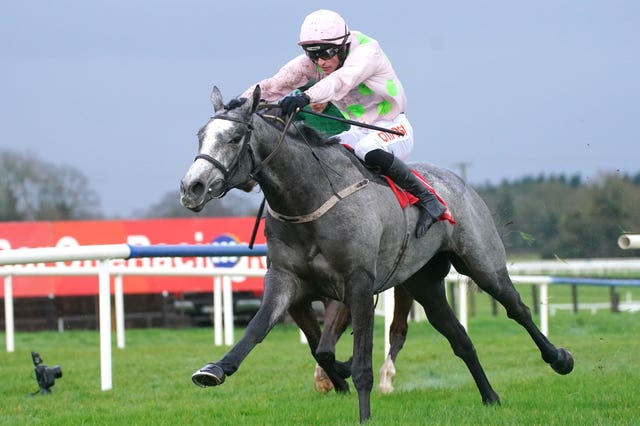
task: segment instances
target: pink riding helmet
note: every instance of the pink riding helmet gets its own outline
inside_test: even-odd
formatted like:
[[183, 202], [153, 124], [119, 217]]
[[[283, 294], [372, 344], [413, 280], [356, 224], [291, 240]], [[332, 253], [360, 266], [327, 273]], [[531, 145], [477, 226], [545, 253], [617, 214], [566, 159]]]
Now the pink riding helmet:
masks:
[[300, 30], [299, 41], [299, 46], [327, 44], [340, 45], [348, 44], [351, 40], [351, 36], [347, 25], [344, 19], [337, 13], [333, 11], [321, 9], [311, 13], [304, 20]]

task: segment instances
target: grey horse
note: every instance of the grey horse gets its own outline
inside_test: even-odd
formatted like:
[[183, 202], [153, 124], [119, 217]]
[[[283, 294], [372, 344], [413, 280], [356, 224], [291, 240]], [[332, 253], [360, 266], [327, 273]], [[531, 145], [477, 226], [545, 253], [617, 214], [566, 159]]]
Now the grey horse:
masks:
[[[499, 404], [499, 397], [489, 383], [470, 339], [447, 303], [443, 279], [452, 265], [505, 307], [508, 316], [523, 326], [539, 349], [543, 360], [561, 375], [573, 370], [573, 358], [569, 351], [554, 346], [534, 324], [529, 308], [522, 302], [507, 273], [505, 251], [487, 207], [474, 190], [451, 171], [417, 162], [410, 165], [423, 175], [447, 203], [457, 224], [441, 221], [433, 225], [424, 237], [416, 239], [413, 232], [420, 211], [414, 207], [401, 208], [395, 196], [381, 177], [365, 168], [352, 154], [338, 144], [326, 141], [313, 130], [260, 113], [260, 89], [257, 85], [251, 98], [236, 100], [225, 106], [219, 90], [215, 87], [211, 96], [215, 114], [198, 132], [199, 146], [197, 157], [181, 181], [181, 204], [197, 212], [212, 198], [222, 196], [232, 188], [247, 188], [259, 183], [269, 206], [265, 227], [269, 264], [265, 277], [263, 302], [241, 338], [220, 360], [208, 363], [192, 375], [192, 382], [203, 387], [219, 385], [235, 372], [254, 347], [259, 344], [287, 310], [306, 336], [313, 356], [329, 377], [338, 392], [350, 389], [345, 379], [350, 373], [358, 396], [360, 423], [371, 417], [370, 396], [373, 384], [372, 351], [375, 294], [401, 284], [424, 309], [434, 327], [448, 339], [455, 354], [464, 361], [475, 381], [485, 404]], [[336, 361], [334, 352], [318, 350], [322, 332], [310, 302], [325, 297], [343, 302], [350, 310], [353, 333], [353, 354], [350, 366]]]

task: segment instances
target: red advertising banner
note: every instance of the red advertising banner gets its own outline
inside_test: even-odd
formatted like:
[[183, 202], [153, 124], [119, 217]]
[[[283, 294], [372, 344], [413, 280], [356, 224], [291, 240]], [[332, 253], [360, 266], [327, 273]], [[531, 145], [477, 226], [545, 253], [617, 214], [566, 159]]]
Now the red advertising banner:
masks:
[[[119, 220], [40, 222], [0, 222], [0, 251], [21, 248], [56, 247], [109, 244], [151, 245], [166, 244], [212, 244], [217, 245], [248, 244], [255, 218], [181, 218], [175, 219]], [[98, 294], [98, 275], [78, 276], [17, 276], [12, 277], [14, 297], [82, 295]], [[114, 261], [114, 264], [132, 268], [141, 267], [218, 268], [242, 266], [257, 270], [266, 268], [265, 257], [258, 257], [190, 258], [170, 257], [133, 259]], [[123, 289], [125, 293], [155, 293], [212, 292], [213, 280], [209, 277], [197, 277], [123, 276]], [[263, 278], [233, 277], [232, 285], [234, 292], [245, 291], [262, 294]], [[79, 267], [92, 268], [98, 265], [97, 261], [56, 262], [57, 267]], [[44, 268], [53, 264], [14, 265], [10, 268]], [[265, 244], [263, 221], [257, 235], [256, 244]], [[4, 286], [0, 286], [0, 297], [4, 297]]]

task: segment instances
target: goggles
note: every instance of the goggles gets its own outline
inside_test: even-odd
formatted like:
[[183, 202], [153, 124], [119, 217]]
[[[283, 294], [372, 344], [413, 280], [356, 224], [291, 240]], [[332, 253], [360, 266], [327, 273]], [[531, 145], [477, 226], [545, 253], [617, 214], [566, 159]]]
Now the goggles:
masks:
[[319, 46], [305, 46], [304, 50], [306, 54], [313, 62], [317, 62], [319, 59], [328, 60], [332, 58], [337, 54], [338, 54], [342, 46]]

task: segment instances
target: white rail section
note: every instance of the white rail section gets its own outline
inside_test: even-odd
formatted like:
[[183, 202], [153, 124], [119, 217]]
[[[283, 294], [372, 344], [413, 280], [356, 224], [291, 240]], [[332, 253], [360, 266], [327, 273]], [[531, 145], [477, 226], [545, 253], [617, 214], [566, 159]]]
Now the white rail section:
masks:
[[618, 239], [618, 246], [623, 249], [640, 249], [640, 234], [622, 234]]
[[[131, 246], [127, 244], [21, 249], [0, 251], [0, 265], [22, 265], [0, 267], [0, 275], [4, 276], [4, 296], [7, 352], [15, 352], [12, 276], [98, 276], [101, 385], [103, 391], [112, 389], [111, 316], [111, 276], [114, 275], [114, 295], [117, 348], [125, 348], [123, 276], [176, 276], [213, 277], [214, 322], [214, 345], [221, 346], [224, 338], [224, 345], [234, 344], [231, 276], [262, 277], [266, 271], [262, 269], [239, 268], [185, 267], [130, 267], [114, 264], [115, 259], [155, 257], [242, 256], [261, 256], [266, 254], [266, 245], [256, 245], [252, 251], [245, 246], [180, 245], [176, 246]], [[507, 266], [514, 284], [537, 284], [539, 288], [538, 299], [541, 331], [548, 336], [549, 322], [548, 284], [559, 281], [551, 276], [526, 274], [554, 274], [584, 272], [595, 272], [602, 273], [623, 270], [640, 270], [640, 259], [605, 259], [601, 260], [575, 260], [513, 263]], [[459, 321], [467, 330], [467, 287], [470, 282], [468, 277], [452, 272], [446, 278], [447, 282], [457, 284], [457, 308]], [[393, 315], [393, 291], [386, 291], [383, 295], [383, 310], [375, 312], [385, 316], [385, 353], [389, 352], [389, 329]], [[78, 266], [72, 267], [62, 262], [89, 260], [99, 261], [97, 267]], [[43, 266], [51, 262], [57, 262], [57, 266]]]

